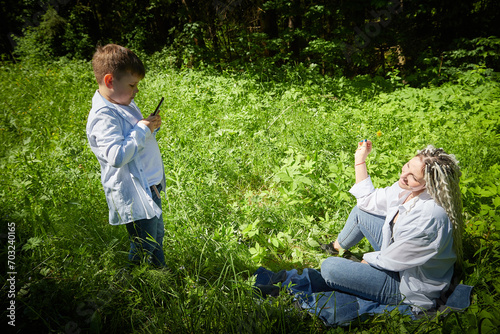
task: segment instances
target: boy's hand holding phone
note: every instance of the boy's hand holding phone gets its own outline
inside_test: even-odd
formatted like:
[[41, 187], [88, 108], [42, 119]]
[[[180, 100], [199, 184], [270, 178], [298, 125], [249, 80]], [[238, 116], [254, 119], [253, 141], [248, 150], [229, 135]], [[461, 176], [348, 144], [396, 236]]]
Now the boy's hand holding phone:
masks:
[[164, 100], [164, 98], [162, 97], [157, 107], [153, 113], [145, 119], [144, 119], [140, 121], [149, 127], [152, 133], [158, 128], [161, 126], [161, 116], [159, 115], [160, 109], [161, 106]]

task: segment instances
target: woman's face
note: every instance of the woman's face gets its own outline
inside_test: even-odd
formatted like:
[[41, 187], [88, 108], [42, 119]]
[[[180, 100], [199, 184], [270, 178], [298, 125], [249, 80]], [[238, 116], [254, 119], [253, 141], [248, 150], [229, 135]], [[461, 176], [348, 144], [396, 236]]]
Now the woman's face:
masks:
[[424, 168], [425, 164], [420, 157], [416, 156], [403, 166], [399, 181], [399, 186], [404, 189], [413, 191], [414, 192], [422, 190], [425, 188], [424, 172]]

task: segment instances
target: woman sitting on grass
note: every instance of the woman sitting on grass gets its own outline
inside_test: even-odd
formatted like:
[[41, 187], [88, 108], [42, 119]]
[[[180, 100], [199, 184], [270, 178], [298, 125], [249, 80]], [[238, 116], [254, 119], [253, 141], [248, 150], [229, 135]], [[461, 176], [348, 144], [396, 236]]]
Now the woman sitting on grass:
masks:
[[460, 171], [455, 157], [431, 146], [424, 149], [402, 167], [402, 172], [399, 180], [391, 186], [383, 189], [375, 189], [368, 174], [365, 161], [372, 148], [372, 143], [366, 140], [359, 143], [355, 156], [356, 184], [349, 190], [357, 199], [357, 205], [350, 214], [344, 227], [333, 244], [322, 245], [322, 248], [332, 254], [337, 254], [342, 249], [347, 250], [366, 237], [375, 251], [364, 254], [362, 263], [356, 262], [340, 257], [331, 257], [325, 260], [321, 267], [321, 273], [327, 284], [335, 290], [345, 292], [384, 304], [396, 304], [403, 303], [413, 305], [414, 312], [431, 309], [436, 306], [436, 299], [449, 288], [454, 271], [454, 264], [460, 266], [462, 261], [461, 242], [462, 229], [461, 204], [459, 184]]

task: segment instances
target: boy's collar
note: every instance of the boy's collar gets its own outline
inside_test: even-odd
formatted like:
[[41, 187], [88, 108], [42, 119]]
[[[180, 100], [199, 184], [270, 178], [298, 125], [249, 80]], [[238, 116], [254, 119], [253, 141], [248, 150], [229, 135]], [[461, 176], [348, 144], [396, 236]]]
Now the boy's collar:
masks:
[[130, 113], [126, 113], [124, 109], [119, 107], [108, 100], [97, 90], [95, 96], [99, 96], [99, 101], [100, 107], [104, 107], [106, 106], [116, 111], [120, 117], [121, 117], [131, 124], [133, 126], [137, 123], [137, 119], [132, 115]]

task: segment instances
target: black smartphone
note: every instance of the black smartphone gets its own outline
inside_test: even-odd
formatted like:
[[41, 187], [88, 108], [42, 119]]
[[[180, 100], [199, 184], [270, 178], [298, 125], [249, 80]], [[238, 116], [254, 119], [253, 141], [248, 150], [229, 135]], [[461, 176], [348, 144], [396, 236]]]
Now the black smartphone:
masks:
[[164, 100], [164, 97], [162, 97], [157, 107], [152, 115], [157, 115], [159, 113], [160, 109], [161, 106]]

